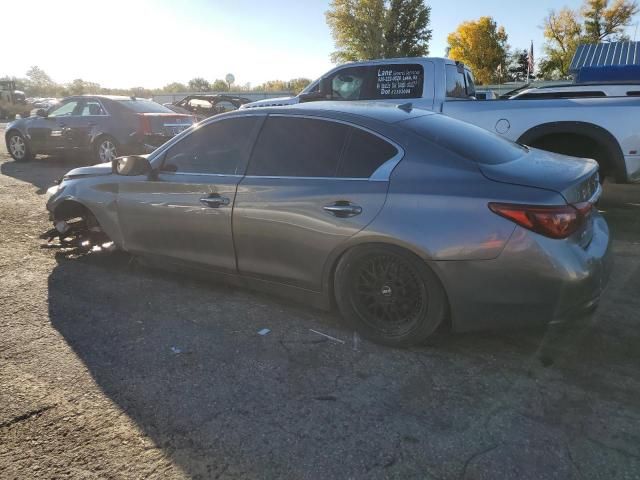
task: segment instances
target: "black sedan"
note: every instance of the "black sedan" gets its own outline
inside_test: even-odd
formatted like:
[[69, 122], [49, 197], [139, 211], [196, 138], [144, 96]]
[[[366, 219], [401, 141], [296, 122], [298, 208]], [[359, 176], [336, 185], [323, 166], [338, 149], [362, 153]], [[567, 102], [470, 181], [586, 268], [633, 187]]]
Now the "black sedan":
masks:
[[191, 126], [196, 121], [192, 115], [178, 114], [161, 105], [150, 100], [121, 96], [92, 95], [67, 97], [47, 111], [39, 110], [35, 116], [17, 120], [7, 125], [5, 139], [9, 153], [17, 161], [28, 161], [38, 154], [77, 153], [88, 156], [90, 160], [101, 163], [108, 162], [121, 155], [149, 153], [172, 137]]

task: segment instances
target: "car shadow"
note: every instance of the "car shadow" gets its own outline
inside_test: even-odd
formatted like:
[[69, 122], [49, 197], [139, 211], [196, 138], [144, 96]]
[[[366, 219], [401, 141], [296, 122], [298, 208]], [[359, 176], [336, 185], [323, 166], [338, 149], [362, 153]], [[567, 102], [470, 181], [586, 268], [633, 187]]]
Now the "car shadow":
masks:
[[[250, 478], [339, 478], [389, 476], [406, 477], [419, 470], [440, 479], [458, 476], [480, 445], [495, 444], [504, 473], [529, 466], [539, 473], [571, 468], [565, 445], [579, 431], [609, 441], [597, 428], [602, 403], [614, 402], [621, 415], [637, 415], [637, 389], [619, 379], [637, 375], [640, 366], [639, 335], [631, 319], [607, 305], [591, 319], [578, 324], [528, 331], [439, 336], [424, 347], [405, 350], [385, 348], [363, 340], [340, 324], [338, 317], [263, 295], [143, 267], [127, 254], [59, 252], [48, 282], [50, 321], [85, 365], [99, 387], [191, 478], [208, 478], [220, 474]], [[640, 269], [622, 274], [632, 276], [630, 286], [618, 277], [613, 285], [630, 298], [640, 285]], [[606, 410], [607, 420], [614, 426], [623, 420]], [[529, 459], [521, 465], [524, 438]]]
[[36, 193], [40, 195], [46, 193], [47, 189], [53, 185], [55, 181], [60, 179], [65, 173], [74, 168], [87, 165], [86, 161], [80, 157], [64, 156], [39, 156], [28, 162], [16, 162], [10, 159], [0, 163], [0, 172], [4, 175], [26, 182], [30, 183], [37, 188]]

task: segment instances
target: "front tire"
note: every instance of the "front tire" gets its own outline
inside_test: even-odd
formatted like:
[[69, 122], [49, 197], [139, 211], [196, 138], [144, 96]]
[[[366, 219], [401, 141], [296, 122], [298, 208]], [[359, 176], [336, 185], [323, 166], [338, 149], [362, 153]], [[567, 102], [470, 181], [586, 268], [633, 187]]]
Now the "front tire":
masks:
[[114, 138], [107, 136], [105, 136], [98, 139], [96, 143], [95, 150], [95, 159], [100, 163], [105, 163], [110, 162], [119, 156], [118, 151], [119, 148]]
[[25, 138], [17, 131], [12, 131], [14, 132], [10, 132], [7, 138], [7, 146], [9, 153], [13, 159], [17, 162], [25, 162], [33, 159], [33, 155]]
[[422, 259], [403, 249], [394, 246], [382, 245], [372, 245], [352, 249], [341, 258], [336, 268], [334, 285], [336, 302], [340, 312], [347, 323], [364, 336], [375, 342], [396, 347], [404, 347], [422, 343], [435, 332], [445, 319], [447, 308], [446, 294], [438, 278]]

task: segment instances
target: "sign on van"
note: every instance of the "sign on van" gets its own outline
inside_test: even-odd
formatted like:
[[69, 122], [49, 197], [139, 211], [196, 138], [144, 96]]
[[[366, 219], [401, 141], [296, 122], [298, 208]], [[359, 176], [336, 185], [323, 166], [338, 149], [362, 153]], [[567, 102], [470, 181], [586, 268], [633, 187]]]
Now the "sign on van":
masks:
[[420, 64], [388, 64], [377, 67], [377, 77], [375, 95], [378, 99], [411, 98], [422, 97], [424, 77], [423, 68]]

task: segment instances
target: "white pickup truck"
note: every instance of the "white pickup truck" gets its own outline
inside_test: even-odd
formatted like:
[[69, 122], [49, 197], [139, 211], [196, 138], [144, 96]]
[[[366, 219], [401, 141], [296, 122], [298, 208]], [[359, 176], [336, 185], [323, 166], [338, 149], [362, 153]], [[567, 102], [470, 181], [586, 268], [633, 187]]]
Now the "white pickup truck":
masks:
[[615, 97], [607, 96], [549, 99], [514, 99], [479, 101], [475, 99], [475, 87], [472, 72], [463, 64], [444, 58], [422, 58], [418, 57], [367, 61], [344, 64], [333, 69], [311, 84], [296, 97], [271, 99], [245, 104], [242, 109], [323, 100], [377, 100], [437, 111], [497, 133], [522, 144], [574, 156], [592, 158], [599, 162], [601, 174], [618, 183], [640, 182], [640, 97], [628, 96]]

